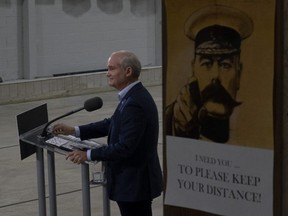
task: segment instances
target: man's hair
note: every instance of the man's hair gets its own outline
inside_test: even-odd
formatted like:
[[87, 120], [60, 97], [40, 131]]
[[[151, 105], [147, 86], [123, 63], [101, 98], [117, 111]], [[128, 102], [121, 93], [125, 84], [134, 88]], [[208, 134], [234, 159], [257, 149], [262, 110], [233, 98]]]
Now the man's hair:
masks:
[[140, 76], [141, 68], [141, 64], [138, 58], [134, 53], [127, 51], [119, 51], [119, 53], [123, 54], [123, 57], [121, 63], [120, 63], [122, 68], [125, 69], [128, 67], [132, 67], [133, 77], [138, 78]]

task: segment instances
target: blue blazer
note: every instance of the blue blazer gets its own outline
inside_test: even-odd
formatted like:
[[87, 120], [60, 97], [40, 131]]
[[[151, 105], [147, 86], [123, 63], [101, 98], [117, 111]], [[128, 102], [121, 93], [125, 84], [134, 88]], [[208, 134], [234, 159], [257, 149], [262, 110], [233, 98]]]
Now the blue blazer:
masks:
[[152, 97], [140, 82], [139, 83], [131, 88], [119, 104], [112, 117], [98, 122], [85, 125], [79, 127], [82, 140], [101, 137], [108, 135], [108, 144], [100, 148], [91, 150], [91, 159], [96, 160], [107, 161], [106, 173], [108, 193], [111, 200], [118, 201], [131, 202], [147, 200], [151, 200], [161, 194], [163, 185], [161, 169], [157, 151], [159, 128], [158, 113], [156, 105]]

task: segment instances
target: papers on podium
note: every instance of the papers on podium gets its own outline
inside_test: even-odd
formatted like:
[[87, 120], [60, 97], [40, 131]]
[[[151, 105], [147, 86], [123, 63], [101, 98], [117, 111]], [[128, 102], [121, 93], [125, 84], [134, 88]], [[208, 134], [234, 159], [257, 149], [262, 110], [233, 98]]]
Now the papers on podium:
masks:
[[68, 151], [79, 150], [86, 150], [90, 149], [97, 148], [104, 145], [91, 140], [85, 140], [83, 141], [80, 139], [70, 135], [67, 136], [63, 135], [57, 135], [45, 141], [46, 143], [57, 147]]

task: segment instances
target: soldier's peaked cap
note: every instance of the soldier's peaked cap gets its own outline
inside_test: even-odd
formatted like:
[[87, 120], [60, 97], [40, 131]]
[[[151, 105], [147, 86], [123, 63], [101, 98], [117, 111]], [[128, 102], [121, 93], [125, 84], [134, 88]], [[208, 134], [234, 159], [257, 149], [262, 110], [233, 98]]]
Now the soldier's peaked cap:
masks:
[[253, 22], [249, 16], [243, 12], [239, 10], [232, 8], [218, 5], [208, 6], [209, 7], [202, 8], [196, 11], [186, 20], [185, 25], [185, 35], [190, 39], [195, 41], [195, 54], [230, 54], [240, 52], [241, 41], [251, 35], [253, 30]]

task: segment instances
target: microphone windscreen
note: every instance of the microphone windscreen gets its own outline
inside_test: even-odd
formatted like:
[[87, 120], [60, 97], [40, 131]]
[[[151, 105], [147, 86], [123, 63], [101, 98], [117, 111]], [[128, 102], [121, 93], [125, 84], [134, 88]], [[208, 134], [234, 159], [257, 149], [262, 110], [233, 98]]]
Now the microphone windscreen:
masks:
[[102, 107], [103, 103], [102, 99], [98, 97], [94, 97], [94, 98], [89, 99], [84, 102], [84, 109], [89, 112], [99, 109]]

